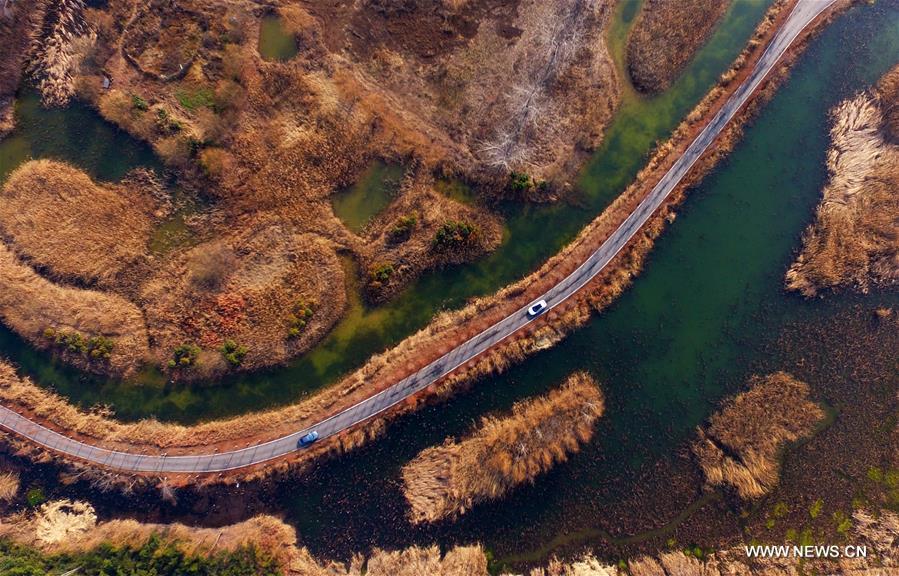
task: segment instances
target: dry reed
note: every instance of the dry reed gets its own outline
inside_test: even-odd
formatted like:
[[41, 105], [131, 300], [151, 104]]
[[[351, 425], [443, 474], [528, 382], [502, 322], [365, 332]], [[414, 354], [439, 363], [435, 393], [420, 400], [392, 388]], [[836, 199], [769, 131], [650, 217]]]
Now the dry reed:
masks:
[[[849, 285], [865, 292], [871, 284], [889, 285], [899, 283], [899, 193], [899, 144], [892, 144], [883, 138], [890, 130], [882, 116], [889, 98], [867, 91], [837, 105], [833, 113], [832, 143], [826, 159], [831, 178], [825, 187], [815, 220], [804, 234], [802, 251], [785, 276], [788, 289], [799, 291], [806, 296], [813, 296], [824, 289]], [[887, 77], [899, 75], [899, 65]], [[890, 98], [899, 100], [899, 94], [893, 94]], [[899, 83], [899, 79], [884, 84]]]
[[472, 435], [460, 441], [448, 440], [441, 446], [426, 449], [403, 468], [404, 494], [411, 507], [412, 522], [430, 522], [462, 514], [477, 503], [501, 497], [517, 485], [531, 481], [565, 460], [592, 437], [594, 422], [603, 414], [604, 402], [602, 394], [590, 376], [584, 373], [576, 373], [568, 378], [563, 386], [545, 396], [524, 401], [515, 405], [510, 416], [484, 418], [479, 427]]
[[744, 499], [758, 498], [771, 490], [779, 482], [779, 457], [784, 445], [809, 436], [824, 417], [824, 411], [808, 398], [809, 386], [785, 373], [779, 372], [764, 377], [751, 379], [749, 390], [728, 401], [719, 412], [712, 416], [704, 429], [699, 429], [699, 438], [693, 445], [693, 450], [709, 484], [713, 486], [730, 485]]

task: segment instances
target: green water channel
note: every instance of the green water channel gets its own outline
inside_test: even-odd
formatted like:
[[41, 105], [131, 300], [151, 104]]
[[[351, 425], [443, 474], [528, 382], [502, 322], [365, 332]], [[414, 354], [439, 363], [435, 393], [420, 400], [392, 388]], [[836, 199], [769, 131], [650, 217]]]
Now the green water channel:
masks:
[[262, 17], [258, 42], [258, 49], [260, 54], [264, 59], [272, 61], [286, 61], [294, 57], [298, 52], [298, 46], [295, 36], [286, 29], [283, 19], [276, 14], [269, 14]]
[[[326, 557], [374, 546], [395, 548], [411, 544], [484, 542], [499, 561], [513, 565], [544, 561], [552, 553], [588, 545], [624, 545], [652, 537], [663, 544], [681, 521], [698, 512], [707, 501], [685, 502], [680, 512], [652, 517], [655, 528], [643, 533], [621, 532], [621, 521], [606, 512], [623, 501], [639, 500], [645, 488], [636, 481], [672, 455], [724, 397], [736, 391], [752, 373], [800, 369], [806, 357], [796, 350], [789, 365], [768, 355], [784, 326], [822, 323], [850, 305], [899, 307], [896, 291], [865, 296], [830, 294], [824, 299], [806, 300], [783, 291], [783, 277], [799, 246], [802, 232], [811, 219], [825, 182], [830, 109], [841, 100], [871, 85], [899, 59], [899, 2], [880, 2], [850, 9], [813, 40], [786, 83], [753, 123], [731, 156], [690, 193], [678, 217], [658, 241], [642, 274], [614, 305], [555, 347], [512, 367], [506, 374], [477, 383], [470, 391], [395, 421], [385, 438], [340, 459], [322, 464], [283, 493], [276, 508], [286, 507], [311, 551]], [[475, 507], [457, 522], [412, 528], [405, 519], [406, 507], [401, 491], [400, 467], [426, 447], [441, 443], [445, 437], [464, 435], [483, 413], [508, 410], [515, 400], [546, 392], [575, 370], [588, 370], [599, 380], [607, 397], [606, 410], [592, 442], [563, 465], [499, 501]]]
[[[427, 274], [388, 304], [373, 308], [362, 305], [344, 318], [316, 348], [285, 366], [249, 375], [238, 375], [207, 385], [171, 385], [151, 371], [142, 375], [138, 383], [96, 379], [65, 367], [33, 350], [9, 332], [0, 332], [1, 349], [27, 373], [83, 406], [111, 404], [120, 418], [133, 419], [148, 416], [188, 423], [296, 401], [300, 396], [330, 383], [362, 363], [374, 353], [381, 352], [424, 325], [440, 310], [461, 306], [470, 297], [487, 294], [523, 276], [561, 248], [622, 191], [645, 162], [655, 142], [666, 137], [686, 113], [696, 104], [742, 49], [770, 0], [744, 0], [733, 3], [717, 30], [680, 79], [667, 93], [650, 99], [627, 95], [608, 130], [603, 144], [584, 171], [574, 200], [547, 206], [513, 204], [501, 207], [508, 231], [504, 244], [495, 252], [474, 264], [454, 267]], [[47, 111], [23, 105], [19, 107], [20, 127], [8, 142], [24, 141], [35, 150], [44, 145], [48, 149], [31, 156], [63, 156], [101, 177], [120, 175], [132, 164], [116, 154], [137, 160], [146, 146], [121, 141], [122, 136], [90, 112], [77, 105], [65, 111]], [[83, 156], [82, 139], [59, 136], [105, 130], [120, 152], [99, 158]], [[613, 28], [612, 41], [621, 43], [626, 24]], [[116, 167], [100, 174], [101, 158]], [[636, 11], [620, 9], [616, 14], [620, 19]], [[462, 189], [448, 192], [465, 196]], [[17, 156], [20, 163], [28, 153]]]

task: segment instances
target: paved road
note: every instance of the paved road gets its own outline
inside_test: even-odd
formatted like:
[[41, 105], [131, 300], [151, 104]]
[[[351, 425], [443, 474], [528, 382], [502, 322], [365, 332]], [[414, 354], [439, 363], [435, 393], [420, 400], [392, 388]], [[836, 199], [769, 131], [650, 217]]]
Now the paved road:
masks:
[[[527, 315], [526, 308], [522, 308], [418, 371], [383, 391], [311, 427], [265, 443], [234, 451], [186, 456], [165, 456], [113, 451], [79, 442], [35, 423], [4, 406], [0, 406], [0, 425], [43, 446], [70, 456], [116, 470], [149, 473], [204, 473], [225, 471], [261, 463], [297, 451], [297, 440], [313, 428], [324, 439], [384, 411], [424, 388], [495, 345], [534, 320]], [[543, 295], [550, 309], [564, 302], [603, 270], [657, 209], [763, 80], [787, 48], [813, 19], [836, 0], [800, 0], [749, 76], [647, 196], [617, 229], [581, 266]]]

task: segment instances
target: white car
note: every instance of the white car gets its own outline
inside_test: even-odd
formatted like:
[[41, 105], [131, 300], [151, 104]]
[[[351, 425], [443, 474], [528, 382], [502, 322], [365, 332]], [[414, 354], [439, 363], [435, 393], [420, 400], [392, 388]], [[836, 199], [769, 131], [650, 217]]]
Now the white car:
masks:
[[538, 315], [542, 312], [547, 308], [547, 304], [546, 300], [541, 299], [533, 304], [529, 307], [527, 312], [530, 317], [534, 317]]

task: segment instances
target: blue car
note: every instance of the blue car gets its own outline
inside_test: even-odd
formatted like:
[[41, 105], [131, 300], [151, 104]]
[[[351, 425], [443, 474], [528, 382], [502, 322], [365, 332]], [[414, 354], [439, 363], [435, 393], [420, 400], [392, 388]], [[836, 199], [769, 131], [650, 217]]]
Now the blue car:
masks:
[[307, 447], [316, 441], [319, 437], [318, 431], [311, 431], [299, 439], [298, 444], [298, 448]]

